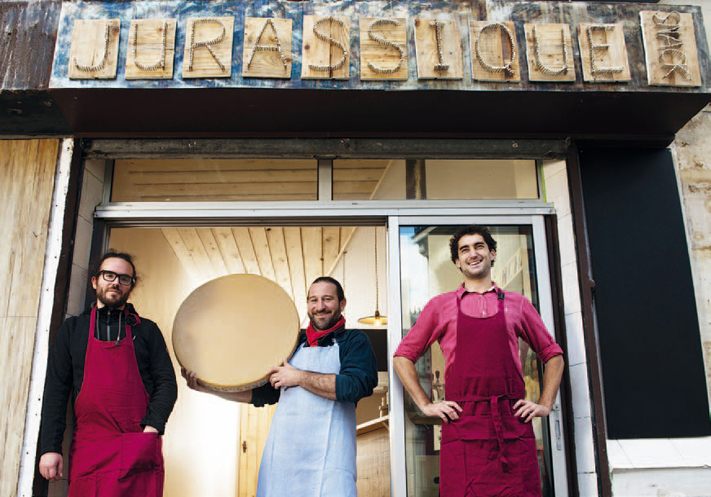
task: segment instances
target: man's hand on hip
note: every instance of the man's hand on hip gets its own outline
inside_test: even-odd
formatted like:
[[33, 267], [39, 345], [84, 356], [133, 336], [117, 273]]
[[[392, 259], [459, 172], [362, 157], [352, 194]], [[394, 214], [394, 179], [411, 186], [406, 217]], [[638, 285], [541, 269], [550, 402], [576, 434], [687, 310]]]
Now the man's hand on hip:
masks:
[[515, 416], [522, 418], [523, 422], [529, 423], [535, 417], [545, 417], [549, 415], [551, 408], [544, 405], [535, 403], [535, 402], [520, 399], [514, 404], [513, 408]]
[[446, 400], [440, 402], [428, 404], [420, 408], [426, 416], [433, 417], [440, 417], [445, 424], [451, 421], [458, 420], [460, 416], [458, 415], [462, 412], [462, 408], [455, 402]]
[[42, 476], [48, 480], [57, 481], [63, 476], [63, 458], [61, 454], [54, 452], [47, 452], [41, 456], [39, 464], [39, 470]]

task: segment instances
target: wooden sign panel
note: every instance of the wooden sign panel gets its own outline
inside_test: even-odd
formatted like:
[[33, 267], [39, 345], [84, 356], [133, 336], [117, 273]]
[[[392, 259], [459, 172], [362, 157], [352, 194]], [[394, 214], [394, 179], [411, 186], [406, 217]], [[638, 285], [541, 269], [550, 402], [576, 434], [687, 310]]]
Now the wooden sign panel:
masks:
[[129, 42], [126, 65], [126, 80], [149, 79], [172, 79], [173, 75], [177, 19], [133, 19], [131, 23], [129, 33]]
[[68, 75], [72, 79], [116, 79], [119, 47], [120, 23], [119, 19], [103, 19], [101, 20], [75, 20], [73, 26]]
[[631, 76], [627, 52], [622, 24], [583, 24], [578, 25], [578, 33], [584, 81], [593, 83], [618, 82], [631, 81]]
[[406, 18], [362, 18], [359, 20], [360, 30], [361, 80], [408, 80], [408, 51]]
[[474, 80], [482, 81], [513, 82], [520, 82], [519, 51], [513, 22], [506, 22], [470, 21], [469, 27], [472, 58], [472, 76]]
[[186, 38], [183, 62], [183, 78], [204, 78], [231, 77], [232, 59], [233, 31], [234, 17], [206, 17], [204, 18], [189, 18], [187, 21]]
[[345, 80], [349, 79], [350, 49], [350, 18], [338, 16], [317, 16], [309, 15], [303, 17], [302, 79], [340, 79]]
[[525, 24], [524, 28], [526, 36], [526, 47], [529, 76], [530, 81], [565, 82], [575, 82], [575, 70], [573, 56], [573, 50], [570, 29], [568, 24]]
[[292, 41], [292, 19], [258, 18], [247, 17], [245, 21], [244, 36], [243, 64], [242, 75], [246, 77], [281, 78], [291, 79], [292, 57], [291, 53]]
[[461, 41], [458, 22], [453, 19], [415, 18], [415, 37], [418, 79], [463, 79], [463, 61]]
[[645, 53], [648, 81], [648, 85], [667, 86], [701, 86], [701, 77], [692, 14], [672, 12], [641, 11], [640, 18]]

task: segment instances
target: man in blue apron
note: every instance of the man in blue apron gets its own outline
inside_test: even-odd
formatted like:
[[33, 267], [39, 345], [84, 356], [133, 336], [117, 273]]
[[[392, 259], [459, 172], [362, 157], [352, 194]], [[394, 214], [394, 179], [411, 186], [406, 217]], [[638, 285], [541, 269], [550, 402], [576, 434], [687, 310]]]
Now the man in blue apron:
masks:
[[286, 495], [294, 497], [356, 497], [356, 425], [355, 406], [360, 399], [371, 395], [377, 383], [377, 363], [370, 341], [362, 331], [346, 329], [342, 313], [346, 305], [346, 300], [340, 283], [331, 277], [320, 277], [313, 282], [308, 292], [307, 309], [310, 323], [305, 333], [300, 335], [296, 351], [288, 362], [271, 370], [270, 382], [262, 387], [246, 392], [214, 392], [200, 385], [194, 372], [181, 370], [190, 388], [237, 402], [249, 402], [258, 407], [278, 402], [264, 450], [259, 472], [257, 497], [282, 497]]

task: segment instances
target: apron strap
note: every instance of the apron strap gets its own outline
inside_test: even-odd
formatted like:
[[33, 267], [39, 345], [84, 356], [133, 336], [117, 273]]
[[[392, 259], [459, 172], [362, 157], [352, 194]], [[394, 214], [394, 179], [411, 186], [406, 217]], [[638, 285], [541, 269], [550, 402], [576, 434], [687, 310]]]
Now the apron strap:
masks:
[[506, 396], [491, 396], [491, 417], [495, 432], [498, 444], [498, 458], [504, 472], [508, 472], [509, 470], [508, 462], [504, 454], [503, 447], [504, 447], [503, 424], [498, 402], [500, 398]]

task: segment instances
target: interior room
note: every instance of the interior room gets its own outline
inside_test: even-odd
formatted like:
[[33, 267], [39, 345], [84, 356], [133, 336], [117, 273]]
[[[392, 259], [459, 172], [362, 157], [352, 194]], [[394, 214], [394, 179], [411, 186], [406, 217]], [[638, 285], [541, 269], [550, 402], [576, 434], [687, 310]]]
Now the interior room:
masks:
[[216, 497], [254, 494], [259, 463], [273, 409], [244, 406], [190, 390], [180, 376], [180, 367], [171, 343], [173, 320], [182, 302], [200, 285], [223, 275], [241, 273], [258, 274], [278, 283], [293, 299], [298, 311], [302, 330], [307, 326], [306, 295], [309, 283], [320, 275], [331, 275], [343, 284], [347, 302], [345, 313], [348, 327], [357, 327], [367, 332], [375, 348], [379, 369], [379, 384], [373, 396], [361, 401], [357, 407], [359, 492], [363, 497], [389, 495], [389, 451], [387, 423], [387, 362], [386, 325], [358, 324], [358, 319], [374, 315], [377, 309], [382, 316], [387, 316], [385, 228], [368, 226], [251, 226], [239, 227], [121, 228], [110, 230], [110, 248], [134, 253], [140, 280], [131, 299], [139, 312], [157, 322], [165, 337], [178, 375], [179, 397], [166, 429], [163, 446], [166, 468], [165, 494], [175, 497], [201, 495]]

